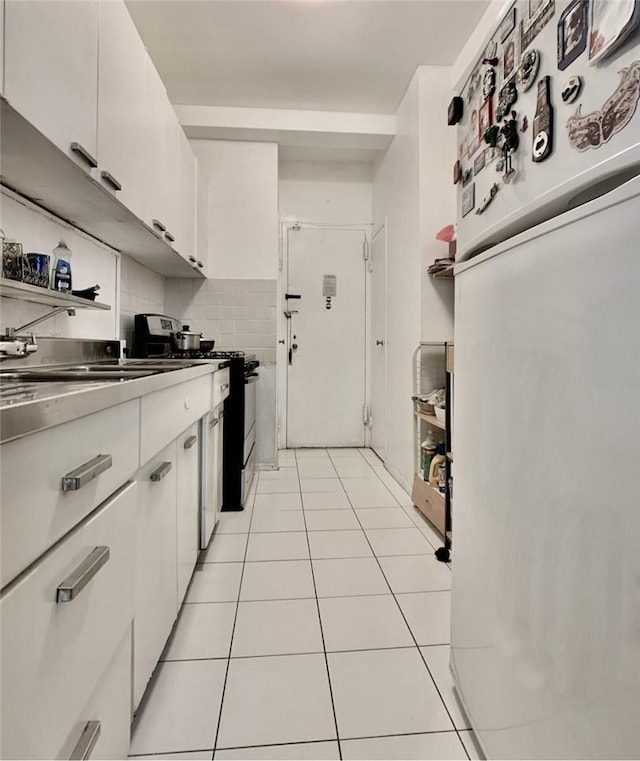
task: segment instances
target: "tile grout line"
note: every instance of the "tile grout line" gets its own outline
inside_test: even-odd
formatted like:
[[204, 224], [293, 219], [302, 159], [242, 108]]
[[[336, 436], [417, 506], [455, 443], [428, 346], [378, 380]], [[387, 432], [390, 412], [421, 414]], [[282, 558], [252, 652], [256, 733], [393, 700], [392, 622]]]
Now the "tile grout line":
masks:
[[[453, 728], [456, 732], [466, 754], [468, 754], [456, 727], [455, 723], [443, 698], [439, 688], [428, 666], [415, 636], [403, 612], [395, 593], [391, 587], [390, 583], [385, 574], [384, 570], [374, 549], [369, 540], [363, 526], [362, 529], [372, 551], [375, 559], [386, 582], [402, 617], [413, 640], [418, 651], [419, 656], [424, 664], [435, 689], [448, 716]], [[361, 526], [360, 519], [354, 509], [357, 519]]]
[[[317, 592], [313, 563], [311, 559], [311, 550], [306, 521], [306, 516], [303, 502], [303, 517], [308, 550], [309, 552], [309, 560], [318, 618], [322, 642], [323, 652], [324, 657], [329, 689], [332, 711], [334, 722], [339, 759], [342, 760], [343, 757], [334, 698], [325, 640], [324, 631]], [[301, 489], [301, 478], [298, 468], [296, 467], [299, 483]], [[297, 461], [297, 453], [296, 455], [296, 463]]]
[[213, 746], [212, 759], [214, 758], [220, 729], [227, 683], [231, 662], [231, 655], [240, 602], [240, 598], [249, 543], [250, 531], [253, 518], [253, 510], [260, 476], [258, 472], [258, 477], [253, 494], [251, 505], [251, 516], [249, 520], [249, 528], [247, 534], [247, 541], [245, 545], [244, 558], [242, 562], [242, 567], [238, 589], [236, 603], [236, 607], [229, 646], [229, 651], [221, 696], [220, 705], [214, 738]]

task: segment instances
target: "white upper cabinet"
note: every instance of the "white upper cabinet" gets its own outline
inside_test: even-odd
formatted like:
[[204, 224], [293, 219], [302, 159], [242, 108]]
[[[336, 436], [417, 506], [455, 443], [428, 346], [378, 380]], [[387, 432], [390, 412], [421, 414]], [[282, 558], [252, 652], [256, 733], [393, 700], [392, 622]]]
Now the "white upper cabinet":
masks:
[[201, 269], [205, 275], [210, 276], [209, 269], [208, 234], [208, 210], [209, 188], [206, 176], [198, 164], [197, 169], [197, 187], [196, 210], [196, 257], [198, 262], [202, 262], [203, 266]]
[[197, 162], [188, 140], [181, 127], [179, 127], [178, 176], [178, 210], [179, 216], [178, 221], [179, 225], [177, 231], [176, 247], [185, 258], [196, 257], [196, 200]]
[[145, 98], [147, 105], [145, 120], [146, 149], [148, 165], [146, 213], [144, 219], [160, 237], [167, 231], [175, 238], [176, 232], [170, 223], [175, 219], [171, 197], [178, 194], [171, 187], [171, 183], [177, 183], [177, 165], [178, 137], [175, 125], [175, 114], [168, 100], [164, 85], [151, 59], [146, 54], [146, 67]]
[[97, 159], [98, 5], [97, 0], [55, 0], [5, 0], [4, 77], [4, 96], [17, 111], [62, 150], [89, 170]]
[[147, 101], [145, 97], [146, 53], [133, 22], [123, 0], [102, 0], [99, 9], [98, 107], [98, 180], [107, 188], [139, 218], [144, 218], [148, 186], [146, 182], [145, 163], [153, 161], [144, 149], [147, 138], [145, 120]]
[[4, 93], [4, 10], [5, 0], [0, 0], [0, 94]]

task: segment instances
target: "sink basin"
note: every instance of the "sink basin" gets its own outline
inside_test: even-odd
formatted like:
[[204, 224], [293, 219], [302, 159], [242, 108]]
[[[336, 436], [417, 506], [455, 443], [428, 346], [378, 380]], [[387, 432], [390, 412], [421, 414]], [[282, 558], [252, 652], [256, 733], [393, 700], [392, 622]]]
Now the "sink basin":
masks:
[[85, 369], [73, 369], [23, 370], [8, 372], [0, 372], [0, 381], [46, 382], [61, 381], [88, 381], [109, 380], [113, 381], [126, 380], [146, 377], [156, 374], [154, 370], [103, 369]]

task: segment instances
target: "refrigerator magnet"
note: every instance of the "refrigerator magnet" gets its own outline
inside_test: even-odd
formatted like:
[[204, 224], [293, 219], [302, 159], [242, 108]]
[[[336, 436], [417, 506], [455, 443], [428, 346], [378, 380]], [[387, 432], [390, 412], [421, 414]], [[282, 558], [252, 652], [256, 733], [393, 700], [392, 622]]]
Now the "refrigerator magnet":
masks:
[[514, 5], [505, 17], [500, 25], [498, 33], [498, 38], [502, 44], [514, 30], [516, 23], [516, 9]]
[[463, 102], [462, 98], [458, 96], [454, 96], [451, 101], [448, 108], [448, 125], [452, 126], [460, 122], [463, 115]]
[[518, 97], [517, 89], [514, 81], [510, 81], [501, 89], [498, 98], [498, 105], [496, 115], [497, 122], [500, 122], [516, 102]]
[[579, 96], [582, 90], [582, 78], [579, 76], [573, 76], [566, 83], [561, 92], [561, 97], [563, 102], [569, 104], [573, 103]]
[[581, 105], [567, 121], [567, 132], [570, 145], [580, 152], [598, 148], [627, 126], [635, 113], [640, 95], [640, 59], [619, 71], [620, 81], [618, 86], [611, 96], [607, 99], [601, 109], [586, 115], [581, 114]]
[[473, 177], [473, 173], [472, 169], [466, 169], [462, 174], [462, 183], [463, 187], [467, 186], [471, 181]]
[[453, 181], [454, 185], [458, 184], [462, 177], [462, 168], [461, 164], [459, 160], [457, 160], [454, 165], [453, 172]]
[[562, 13], [559, 19], [557, 29], [557, 54], [558, 68], [563, 71], [580, 56], [586, 49], [588, 37], [588, 14], [589, 4], [588, 0], [574, 0]]
[[518, 86], [521, 92], [525, 92], [529, 90], [534, 83], [537, 76], [540, 64], [540, 55], [538, 50], [532, 49], [525, 52], [521, 58], [517, 74], [517, 80]]
[[474, 176], [480, 173], [485, 166], [485, 152], [483, 149], [474, 160], [473, 171]]
[[520, 35], [521, 49], [524, 50], [530, 45], [555, 14], [555, 0], [529, 0], [525, 2], [526, 14], [526, 20], [520, 22]]
[[492, 97], [495, 92], [496, 86], [496, 72], [494, 67], [486, 68], [482, 82], [482, 90], [483, 98], [486, 100]]
[[508, 82], [516, 73], [517, 66], [519, 61], [519, 53], [517, 49], [518, 37], [514, 32], [506, 41], [503, 47], [503, 53], [500, 70], [502, 83]]
[[488, 207], [494, 199], [499, 189], [498, 183], [493, 183], [487, 195], [483, 199], [479, 206], [476, 210], [475, 214], [482, 214]]
[[475, 182], [463, 191], [462, 198], [462, 217], [464, 217], [470, 213], [474, 209], [475, 205]]
[[478, 130], [478, 136], [481, 141], [483, 139], [486, 132], [491, 126], [493, 121], [492, 114], [492, 100], [488, 99], [481, 107], [479, 111], [477, 128]]

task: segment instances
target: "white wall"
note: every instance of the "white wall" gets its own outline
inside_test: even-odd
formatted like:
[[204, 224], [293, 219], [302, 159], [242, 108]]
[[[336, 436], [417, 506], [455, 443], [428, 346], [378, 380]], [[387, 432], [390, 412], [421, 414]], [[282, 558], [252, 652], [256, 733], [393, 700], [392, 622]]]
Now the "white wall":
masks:
[[208, 235], [209, 271], [212, 278], [276, 278], [278, 274], [278, 147], [276, 143], [262, 143], [209, 140], [190, 140], [191, 144], [209, 188], [208, 215]]
[[[24, 253], [38, 252], [50, 255], [62, 237], [72, 251], [72, 289], [82, 289], [98, 284], [102, 287], [97, 300], [112, 306], [111, 311], [79, 310], [73, 318], [63, 314], [37, 325], [33, 330], [37, 336], [110, 339], [117, 337], [119, 325], [116, 294], [117, 264], [118, 254], [113, 250], [49, 214], [4, 193], [0, 197], [0, 224], [7, 238], [12, 238], [22, 243]], [[32, 304], [2, 297], [0, 322], [2, 328], [19, 326], [50, 311], [50, 307]]]
[[420, 210], [421, 306], [421, 339], [431, 341], [453, 340], [454, 291], [453, 281], [434, 278], [427, 274], [427, 268], [436, 258], [447, 257], [448, 245], [435, 239], [436, 233], [446, 225], [454, 223], [456, 219], [456, 197], [453, 182], [453, 166], [456, 156], [456, 129], [447, 124], [446, 113], [452, 94], [449, 82], [449, 67], [424, 67], [418, 69], [420, 100], [420, 183], [419, 206]]
[[447, 250], [434, 239], [435, 233], [454, 219], [455, 197], [451, 174], [455, 156], [455, 135], [446, 130], [446, 106], [450, 98], [450, 70], [440, 67], [419, 67], [409, 85], [397, 111], [397, 134], [383, 158], [375, 167], [373, 182], [373, 221], [375, 230], [386, 220], [388, 268], [387, 297], [388, 326], [387, 343], [388, 380], [387, 467], [409, 492], [413, 479], [413, 417], [410, 397], [413, 391], [412, 353], [420, 340], [446, 340], [453, 335], [453, 291], [450, 284], [436, 285], [424, 275], [428, 264]]
[[411, 402], [412, 386], [411, 355], [420, 338], [420, 215], [419, 203], [420, 181], [420, 150], [419, 117], [420, 95], [419, 78], [416, 74], [412, 80], [400, 104], [397, 114], [397, 133], [384, 157], [375, 168], [373, 186], [373, 214], [374, 230], [387, 219], [387, 255], [388, 259], [387, 304], [388, 323], [387, 342], [388, 383], [387, 388], [387, 467], [401, 482], [407, 491], [411, 489], [413, 464], [413, 427]]
[[284, 220], [342, 225], [371, 223], [372, 210], [372, 171], [369, 163], [295, 161], [281, 161], [279, 171], [280, 216]]

